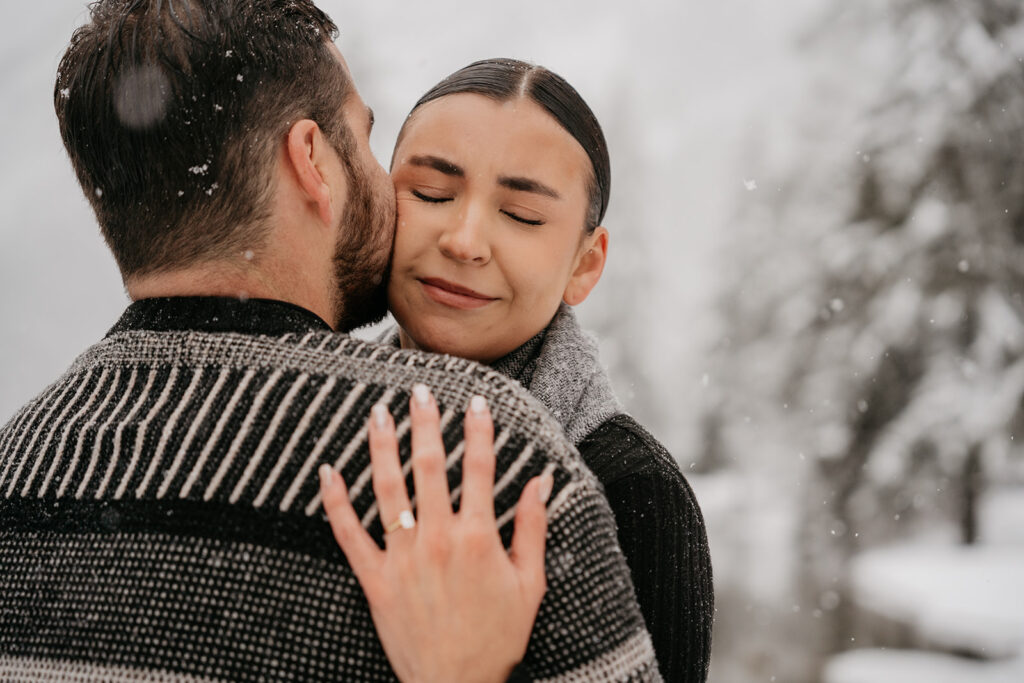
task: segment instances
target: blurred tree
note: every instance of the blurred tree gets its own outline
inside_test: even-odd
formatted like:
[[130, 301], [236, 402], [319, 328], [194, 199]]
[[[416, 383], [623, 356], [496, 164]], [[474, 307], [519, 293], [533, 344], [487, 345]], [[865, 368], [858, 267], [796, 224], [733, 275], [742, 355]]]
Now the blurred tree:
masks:
[[[745, 195], [723, 303], [724, 336], [717, 353], [721, 390], [709, 409], [718, 458], [740, 468], [778, 468], [805, 484], [793, 492], [803, 500], [798, 543], [805, 598], [818, 606], [822, 652], [842, 648], [844, 610], [837, 597], [847, 559], [860, 547], [925, 531], [941, 518], [968, 543], [976, 540], [975, 501], [984, 481], [1022, 480], [1019, 440], [1024, 430], [1024, 113], [1024, 5], [1018, 0], [837, 0], [801, 40], [816, 86], [790, 117], [789, 132], [766, 142], [759, 192]], [[764, 449], [766, 433], [785, 442], [775, 449]], [[765, 463], [765, 452], [787, 454]]]

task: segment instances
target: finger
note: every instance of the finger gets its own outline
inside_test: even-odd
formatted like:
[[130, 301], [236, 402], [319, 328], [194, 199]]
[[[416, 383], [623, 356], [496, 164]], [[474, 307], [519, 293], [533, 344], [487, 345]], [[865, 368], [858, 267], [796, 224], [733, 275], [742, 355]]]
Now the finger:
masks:
[[482, 396], [474, 396], [464, 422], [465, 450], [463, 459], [462, 500], [459, 514], [481, 518], [490, 523], [494, 522], [493, 490], [495, 471], [495, 457], [493, 445], [493, 425], [486, 401]]
[[531, 480], [524, 489], [517, 506], [514, 524], [514, 532], [511, 544], [510, 557], [519, 574], [521, 581], [528, 592], [539, 604], [546, 588], [544, 561], [547, 524], [546, 502], [550, 495], [553, 482], [551, 473], [546, 473]]
[[451, 506], [446, 474], [446, 457], [440, 429], [440, 418], [437, 406], [428, 388], [424, 384], [414, 386], [410, 406], [412, 437], [412, 466], [417, 504], [418, 521], [424, 530], [440, 527], [451, 515]]
[[320, 466], [319, 472], [322, 503], [335, 538], [357, 577], [365, 576], [375, 571], [381, 558], [382, 552], [362, 526], [350, 502], [345, 484], [339, 473], [326, 463]]
[[[385, 404], [376, 404], [371, 411], [369, 430], [369, 444], [371, 461], [373, 489], [376, 496], [381, 523], [386, 528], [404, 512], [411, 509], [399, 458], [398, 445], [394, 422]], [[402, 529], [386, 535], [390, 543], [395, 534], [407, 536], [406, 530]]]

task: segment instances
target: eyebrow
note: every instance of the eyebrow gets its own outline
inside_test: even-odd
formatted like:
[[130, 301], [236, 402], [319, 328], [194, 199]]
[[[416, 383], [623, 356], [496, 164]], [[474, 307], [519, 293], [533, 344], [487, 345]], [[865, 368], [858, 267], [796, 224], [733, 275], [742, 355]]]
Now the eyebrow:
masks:
[[498, 184], [504, 187], [517, 191], [536, 193], [545, 196], [556, 199], [562, 199], [557, 191], [546, 185], [538, 181], [529, 178], [521, 177], [512, 177], [502, 176], [498, 178]]
[[418, 155], [410, 158], [407, 162], [415, 166], [432, 168], [446, 175], [458, 177], [465, 177], [465, 171], [457, 165], [440, 157], [429, 155]]
[[[536, 180], [524, 177], [518, 177], [500, 176], [497, 181], [499, 185], [515, 191], [531, 192], [556, 199], [561, 199], [559, 193], [550, 187]], [[443, 158], [431, 155], [418, 155], [410, 158], [407, 162], [415, 166], [432, 168], [446, 175], [457, 177], [465, 177], [465, 171], [457, 165]]]

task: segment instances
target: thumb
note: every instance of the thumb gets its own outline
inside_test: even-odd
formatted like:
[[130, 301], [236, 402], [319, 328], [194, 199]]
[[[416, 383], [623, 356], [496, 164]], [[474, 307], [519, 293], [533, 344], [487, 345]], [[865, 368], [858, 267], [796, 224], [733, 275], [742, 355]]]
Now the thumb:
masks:
[[523, 585], [527, 587], [534, 599], [539, 603], [546, 589], [546, 584], [544, 563], [547, 523], [546, 503], [551, 494], [553, 479], [549, 471], [531, 480], [524, 489], [518, 502], [515, 516], [513, 537], [511, 542], [510, 557], [520, 576]]

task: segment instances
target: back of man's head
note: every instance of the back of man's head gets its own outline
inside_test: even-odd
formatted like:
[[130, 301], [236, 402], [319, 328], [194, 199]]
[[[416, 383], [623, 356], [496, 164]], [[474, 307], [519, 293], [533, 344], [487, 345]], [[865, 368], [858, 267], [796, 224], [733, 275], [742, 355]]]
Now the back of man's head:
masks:
[[90, 22], [76, 31], [59, 67], [54, 96], [62, 137], [80, 182], [125, 279], [180, 269], [258, 248], [268, 229], [275, 153], [291, 122], [305, 118], [314, 120], [340, 151], [348, 139], [340, 108], [351, 87], [346, 71], [328, 48], [338, 29], [310, 0], [100, 0], [92, 5]]

